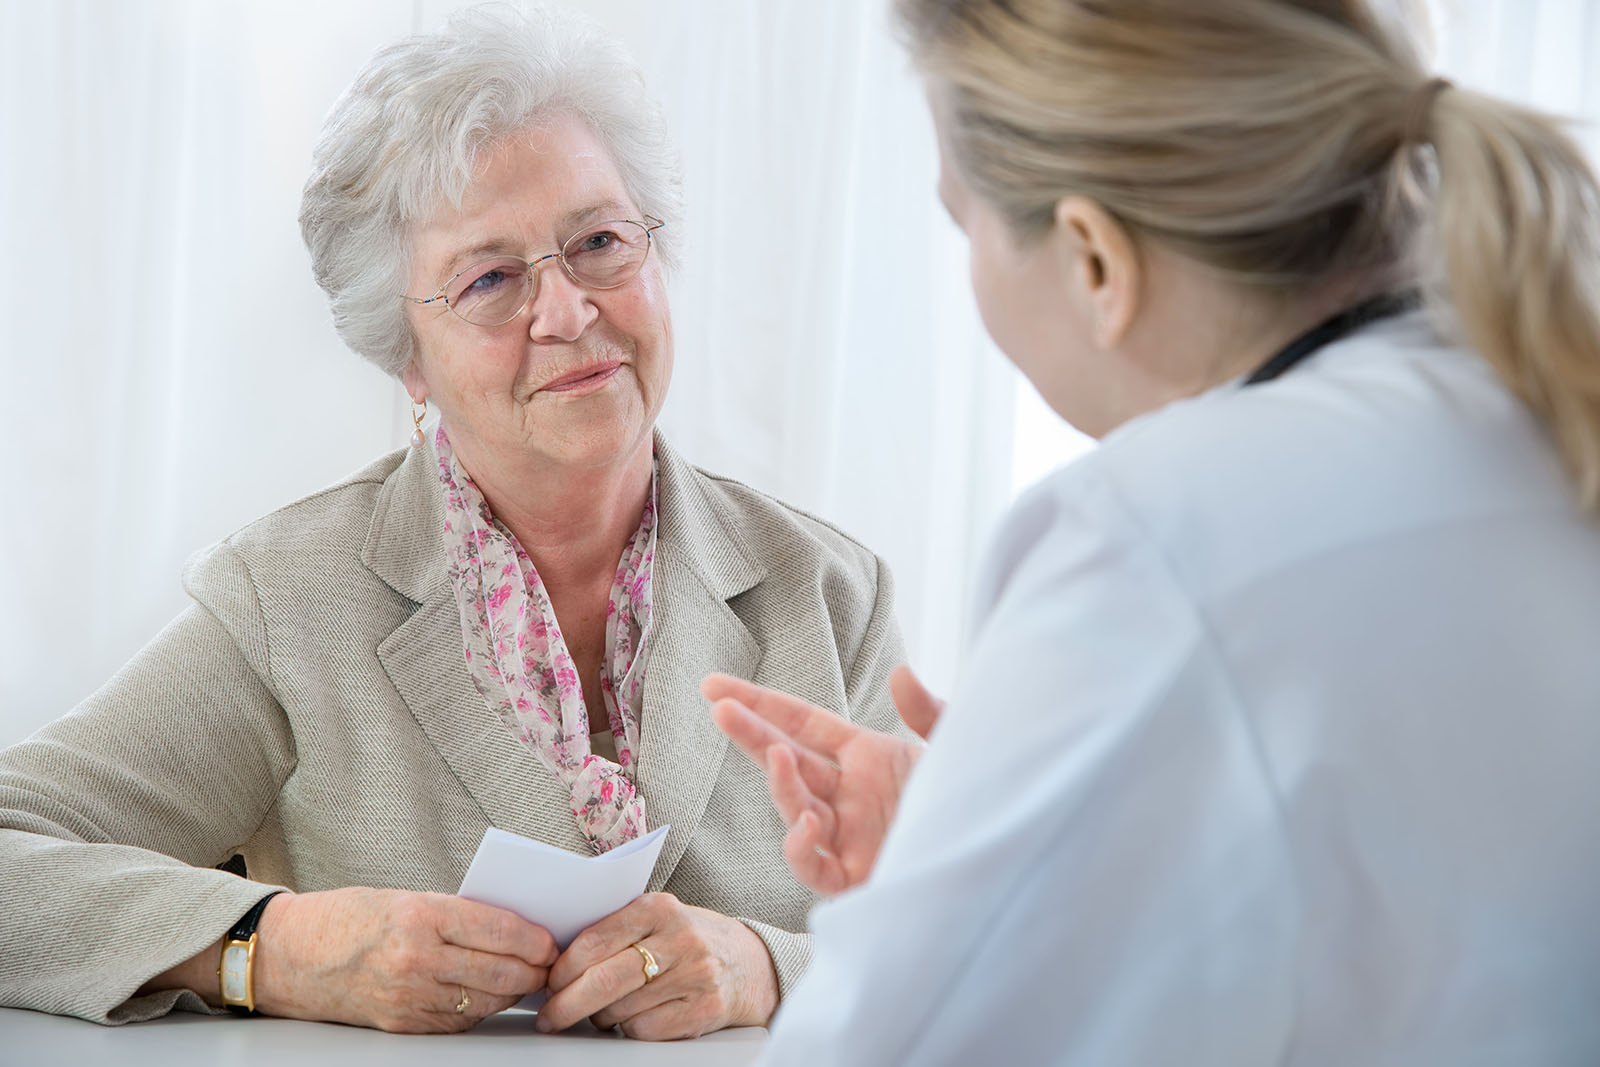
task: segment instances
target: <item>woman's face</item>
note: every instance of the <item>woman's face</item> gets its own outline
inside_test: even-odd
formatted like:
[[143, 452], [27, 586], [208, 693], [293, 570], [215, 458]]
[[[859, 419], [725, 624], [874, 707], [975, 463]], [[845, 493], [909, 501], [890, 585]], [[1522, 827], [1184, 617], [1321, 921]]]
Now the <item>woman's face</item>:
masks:
[[[534, 296], [517, 316], [497, 328], [469, 324], [441, 304], [406, 305], [417, 342], [415, 356], [403, 379], [414, 400], [426, 396], [440, 411], [456, 451], [475, 478], [494, 477], [495, 465], [552, 464], [586, 469], [628, 462], [645, 449], [670, 381], [673, 358], [670, 312], [657, 257], [651, 254], [636, 277], [615, 289], [589, 290], [574, 282], [555, 258], [540, 264]], [[447, 206], [430, 222], [414, 230], [410, 294], [431, 295], [455, 273], [485, 258], [509, 254], [529, 261], [559, 250], [567, 239], [593, 222], [643, 219], [642, 208], [631, 200], [608, 152], [583, 120], [562, 114], [509, 138], [489, 152], [459, 211]]]
[[990, 337], [1057, 413], [1082, 431], [1093, 433], [1102, 421], [1091, 339], [1092, 315], [1071, 283], [1070, 258], [1061, 256], [1060, 242], [1048, 239], [1026, 244], [1018, 238], [1005, 218], [966, 185], [955, 165], [950, 146], [948, 119], [941, 91], [931, 86], [929, 96], [938, 137], [940, 163], [939, 194], [949, 214], [968, 237], [970, 280], [980, 314]]

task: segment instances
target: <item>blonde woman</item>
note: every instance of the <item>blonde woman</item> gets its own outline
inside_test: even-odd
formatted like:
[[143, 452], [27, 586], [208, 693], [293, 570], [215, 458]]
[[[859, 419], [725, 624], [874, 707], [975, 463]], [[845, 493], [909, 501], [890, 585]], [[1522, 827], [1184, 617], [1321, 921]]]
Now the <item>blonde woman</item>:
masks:
[[1015, 507], [989, 558], [965, 677], [944, 713], [904, 675], [895, 681], [907, 721], [933, 733], [925, 750], [851, 728], [792, 699], [727, 679], [708, 680], [718, 722], [758, 761], [791, 828], [786, 852], [798, 876], [821, 890], [855, 889], [814, 912], [815, 953], [808, 977], [777, 1018], [767, 1062], [787, 1064], [1590, 1064], [1599, 1062], [1600, 887], [1600, 191], [1577, 149], [1544, 117], [1430, 77], [1405, 34], [1359, 0], [900, 0], [898, 11], [926, 85], [943, 147], [942, 196], [971, 241], [973, 287], [992, 335], [1062, 417], [1103, 440], [1097, 452], [1050, 477]]

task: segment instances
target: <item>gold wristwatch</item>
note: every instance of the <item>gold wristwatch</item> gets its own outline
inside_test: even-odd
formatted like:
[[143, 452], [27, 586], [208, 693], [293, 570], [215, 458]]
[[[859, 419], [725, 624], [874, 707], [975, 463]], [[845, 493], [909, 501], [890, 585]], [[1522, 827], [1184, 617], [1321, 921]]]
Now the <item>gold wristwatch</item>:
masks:
[[276, 891], [262, 898], [245, 914], [226, 936], [223, 943], [218, 972], [221, 999], [228, 1010], [241, 1015], [255, 1015], [254, 982], [254, 957], [258, 940], [257, 925], [268, 902], [281, 891]]

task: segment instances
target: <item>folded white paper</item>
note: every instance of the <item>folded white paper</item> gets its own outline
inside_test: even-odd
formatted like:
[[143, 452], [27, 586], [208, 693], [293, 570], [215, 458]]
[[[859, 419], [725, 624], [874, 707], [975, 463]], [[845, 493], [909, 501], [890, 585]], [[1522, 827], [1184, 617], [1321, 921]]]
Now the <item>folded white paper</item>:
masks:
[[458, 893], [465, 898], [507, 909], [546, 929], [564, 950], [582, 930], [630, 903], [644, 892], [669, 827], [665, 825], [598, 856], [583, 856], [495, 828], [486, 831]]

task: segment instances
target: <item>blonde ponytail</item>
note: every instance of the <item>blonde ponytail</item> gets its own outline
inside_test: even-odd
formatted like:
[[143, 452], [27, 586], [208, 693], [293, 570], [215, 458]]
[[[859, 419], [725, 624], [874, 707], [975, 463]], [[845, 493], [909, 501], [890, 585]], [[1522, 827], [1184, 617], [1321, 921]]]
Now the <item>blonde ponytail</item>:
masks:
[[1530, 110], [1456, 88], [1437, 96], [1426, 130], [1436, 158], [1437, 181], [1432, 224], [1437, 259], [1430, 279], [1463, 341], [1480, 353], [1547, 426], [1576, 482], [1581, 507], [1600, 511], [1600, 187], [1578, 147], [1548, 118]]
[[915, 60], [950, 103], [949, 145], [962, 178], [1025, 238], [1049, 228], [1058, 199], [1076, 194], [1096, 201], [1137, 233], [1185, 253], [1249, 289], [1289, 296], [1359, 278], [1385, 284], [1418, 276], [1426, 285], [1441, 328], [1477, 350], [1545, 423], [1574, 477], [1582, 506], [1600, 511], [1600, 191], [1581, 154], [1549, 118], [1428, 79], [1416, 41], [1362, 0], [898, 0], [899, 19]]

